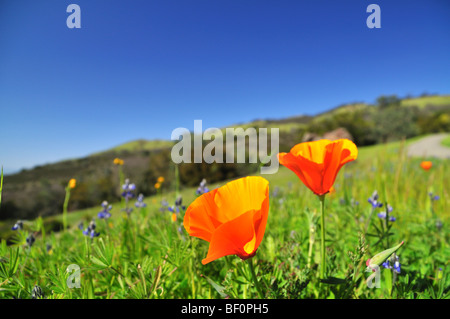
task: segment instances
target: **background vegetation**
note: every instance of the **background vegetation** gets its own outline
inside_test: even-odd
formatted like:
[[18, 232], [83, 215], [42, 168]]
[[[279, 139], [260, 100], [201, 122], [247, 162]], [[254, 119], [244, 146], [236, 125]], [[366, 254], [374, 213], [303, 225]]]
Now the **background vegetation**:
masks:
[[[125, 160], [124, 174], [135, 182], [140, 192], [147, 196], [158, 193], [154, 186], [158, 176], [165, 176], [166, 182], [162, 185], [163, 190], [174, 189], [174, 168], [170, 159], [171, 141], [154, 141], [138, 140], [120, 145], [112, 149], [94, 154], [85, 158], [71, 160], [40, 166], [14, 174], [5, 176], [2, 204], [0, 208], [0, 220], [29, 219], [61, 214], [65, 187], [69, 178], [76, 178], [78, 183], [71, 196], [69, 212], [98, 205], [104, 200], [116, 203], [120, 190], [119, 186], [118, 169], [111, 163], [116, 156]], [[319, 136], [338, 128], [345, 128], [351, 135], [358, 146], [374, 145], [435, 132], [450, 132], [450, 96], [431, 96], [425, 94], [419, 97], [409, 97], [401, 99], [396, 96], [380, 96], [375, 105], [360, 103], [354, 103], [343, 105], [324, 113], [314, 116], [300, 116], [277, 120], [256, 120], [252, 122], [233, 125], [233, 127], [280, 128], [280, 151], [287, 151], [309, 134], [313, 133]], [[257, 172], [259, 165], [249, 164], [203, 164], [182, 164], [179, 168], [180, 184], [186, 186], [195, 186], [205, 177], [212, 183]], [[57, 230], [62, 226], [55, 222], [53, 229]]]

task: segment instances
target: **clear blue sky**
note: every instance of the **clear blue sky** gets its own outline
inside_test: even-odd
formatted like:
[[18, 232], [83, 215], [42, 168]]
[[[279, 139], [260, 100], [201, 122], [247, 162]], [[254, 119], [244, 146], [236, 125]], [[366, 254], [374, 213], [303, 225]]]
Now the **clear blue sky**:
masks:
[[[361, 101], [371, 103], [381, 94], [418, 95], [424, 92], [450, 94], [450, 2], [445, 0], [400, 1], [374, 0], [331, 1], [199, 0], [135, 0], [131, 1], [77, 0], [0, 0], [0, 163], [8, 173], [21, 168], [69, 158], [81, 157], [135, 139], [170, 139], [171, 131], [179, 126], [193, 130], [194, 119], [203, 119], [203, 128], [226, 126], [259, 118], [281, 118], [301, 114], [315, 114], [346, 102]], [[381, 6], [381, 29], [369, 29], [366, 25], [366, 8], [371, 2]], [[66, 8], [71, 2], [81, 6], [81, 29], [68, 29]]]

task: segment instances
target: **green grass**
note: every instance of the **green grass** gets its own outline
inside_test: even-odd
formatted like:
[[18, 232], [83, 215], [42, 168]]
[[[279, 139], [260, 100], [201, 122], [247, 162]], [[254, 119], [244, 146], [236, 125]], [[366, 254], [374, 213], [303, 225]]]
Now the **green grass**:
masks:
[[356, 103], [354, 104], [349, 104], [343, 105], [332, 110], [316, 116], [314, 119], [315, 122], [319, 122], [327, 120], [331, 118], [336, 115], [343, 114], [351, 113], [369, 108], [372, 107], [368, 104], [364, 103]]
[[[270, 211], [264, 238], [253, 260], [256, 274], [266, 298], [359, 298], [363, 299], [394, 298], [449, 298], [449, 280], [446, 269], [450, 255], [448, 247], [449, 230], [450, 182], [445, 173], [450, 171], [449, 161], [433, 159], [433, 169], [424, 172], [419, 166], [421, 159], [407, 158], [404, 149], [412, 140], [384, 145], [360, 148], [358, 159], [342, 168], [335, 182], [335, 192], [327, 195], [325, 204], [327, 229], [326, 239], [328, 267], [326, 271], [327, 283], [321, 283], [318, 277], [318, 264], [320, 260], [320, 226], [317, 222], [320, 205], [318, 198], [309, 191], [290, 170], [283, 167], [274, 175], [263, 175], [270, 183]], [[4, 240], [0, 246], [0, 298], [30, 298], [33, 287], [38, 284], [44, 291], [46, 298], [222, 298], [225, 294], [235, 298], [259, 298], [246, 263], [234, 255], [219, 259], [206, 265], [200, 264], [208, 250], [208, 242], [189, 236], [182, 227], [182, 213], [176, 222], [172, 222], [170, 212], [160, 212], [160, 200], [165, 197], [172, 206], [175, 200], [175, 192], [166, 192], [146, 199], [147, 208], [134, 210], [128, 219], [122, 202], [113, 203], [112, 216], [107, 222], [97, 219], [97, 230], [101, 235], [91, 240], [84, 236], [77, 226], [83, 220], [85, 226], [100, 211], [100, 207], [68, 213], [69, 230], [57, 233], [45, 231], [42, 224], [61, 219], [61, 215], [25, 223], [25, 229], [14, 233], [13, 245], [7, 246]], [[381, 287], [369, 289], [365, 281], [371, 273], [365, 272], [365, 261], [381, 251], [402, 242], [406, 242], [397, 252], [403, 268], [393, 285], [392, 271], [383, 268], [381, 272]], [[372, 206], [366, 201], [375, 189], [379, 192], [381, 201], [392, 206], [396, 221], [390, 224], [389, 236], [380, 236], [378, 232], [386, 226], [375, 212], [364, 240], [360, 236], [364, 231]], [[73, 263], [81, 267], [81, 289], [70, 289], [67, 285], [68, 274], [65, 269]], [[185, 188], [180, 191], [186, 207], [196, 198], [195, 188]], [[36, 234], [36, 241], [31, 248], [25, 244], [30, 232]], [[441, 196], [439, 200], [432, 202], [428, 192]], [[311, 265], [307, 268], [309, 252], [311, 252]], [[435, 227], [438, 220], [443, 224], [443, 228]], [[225, 182], [208, 187], [222, 186]]]
[[423, 108], [429, 105], [441, 106], [450, 105], [450, 95], [444, 95], [440, 96], [428, 96], [413, 98], [408, 99], [404, 99], [401, 101], [401, 105], [406, 107], [411, 106], [416, 106], [420, 108]]
[[127, 151], [125, 152], [146, 151], [150, 151], [163, 148], [167, 148], [173, 146], [173, 141], [163, 140], [145, 140], [141, 139], [121, 144], [108, 150], [98, 153], [92, 155], [102, 154], [106, 152], [120, 152]]
[[450, 147], [450, 135], [446, 137], [441, 141], [441, 145], [448, 147]]

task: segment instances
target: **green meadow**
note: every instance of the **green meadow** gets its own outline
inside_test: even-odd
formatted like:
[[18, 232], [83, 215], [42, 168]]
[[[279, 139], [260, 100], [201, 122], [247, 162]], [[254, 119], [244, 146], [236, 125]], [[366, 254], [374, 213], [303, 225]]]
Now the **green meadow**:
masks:
[[[417, 138], [410, 140], [359, 148], [358, 159], [344, 166], [338, 174], [333, 191], [326, 195], [325, 204], [327, 269], [325, 280], [319, 279], [320, 247], [320, 203], [318, 197], [302, 184], [293, 172], [281, 166], [276, 174], [262, 176], [270, 182], [270, 210], [264, 238], [252, 262], [264, 298], [284, 299], [333, 298], [380, 299], [434, 299], [449, 298], [449, 280], [447, 268], [450, 256], [449, 241], [450, 180], [448, 176], [450, 165], [448, 160], [429, 159], [434, 165], [426, 172], [419, 165], [426, 158], [410, 158], [406, 156], [406, 147]], [[181, 188], [178, 192], [165, 190], [145, 199], [146, 207], [135, 208], [135, 198], [128, 203], [133, 210], [128, 216], [124, 210], [127, 203], [119, 198], [112, 205], [111, 216], [108, 220], [96, 218], [101, 206], [78, 211], [70, 211], [68, 215], [68, 227], [67, 231], [49, 232], [45, 226], [55, 220], [62, 221], [62, 216], [53, 216], [24, 222], [22, 230], [10, 231], [12, 225], [5, 222], [0, 226], [3, 232], [13, 232], [11, 244], [2, 239], [0, 247], [0, 298], [45, 298], [49, 299], [82, 298], [124, 299], [129, 298], [199, 299], [218, 298], [259, 298], [248, 264], [236, 256], [226, 256], [203, 266], [201, 261], [207, 254], [209, 243], [189, 236], [183, 227], [183, 213], [196, 196], [196, 188]], [[396, 251], [401, 267], [400, 273], [380, 265], [379, 286], [370, 286], [372, 271], [366, 268], [366, 261], [375, 255], [404, 241], [403, 245]], [[181, 211], [176, 221], [172, 220], [172, 213], [160, 203], [165, 199], [170, 207], [174, 205], [177, 195], [181, 195], [183, 200]], [[85, 229], [95, 217], [97, 237], [84, 236], [80, 225]], [[376, 190], [383, 207], [375, 208], [367, 201]], [[392, 209], [386, 218], [380, 218], [378, 214], [385, 212], [388, 204]], [[211, 190], [226, 182], [207, 185]], [[31, 233], [36, 240], [30, 245], [27, 241]]]

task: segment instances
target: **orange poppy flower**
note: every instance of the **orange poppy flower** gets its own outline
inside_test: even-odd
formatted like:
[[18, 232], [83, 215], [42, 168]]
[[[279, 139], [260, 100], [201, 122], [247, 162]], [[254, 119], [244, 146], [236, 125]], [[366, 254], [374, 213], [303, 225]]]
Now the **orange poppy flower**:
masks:
[[316, 141], [301, 143], [294, 146], [289, 153], [278, 153], [279, 162], [294, 172], [307, 187], [317, 195], [323, 195], [329, 192], [335, 181], [337, 174], [343, 165], [357, 158], [358, 151], [356, 146], [351, 140], [343, 139], [332, 141], [324, 139]]
[[173, 213], [171, 217], [172, 221], [175, 222], [177, 221], [177, 217], [176, 213]]
[[161, 185], [158, 181], [157, 183], [155, 183], [154, 187], [156, 188], [154, 189], [158, 189], [162, 186]]
[[267, 180], [261, 177], [246, 177], [228, 183], [221, 187], [204, 194], [196, 199], [188, 208], [185, 214], [183, 225], [190, 235], [210, 242], [208, 254], [201, 264], [206, 264], [221, 257], [229, 255], [236, 255], [243, 259], [247, 259], [254, 256], [264, 236], [269, 208], [269, 185]]
[[160, 176], [159, 178], [158, 176], [157, 182], [159, 183], [163, 183], [165, 181], [164, 177]]
[[423, 169], [427, 171], [432, 167], [432, 162], [430, 161], [422, 161], [420, 165], [422, 168]]
[[70, 179], [69, 184], [68, 184], [71, 189], [75, 188], [76, 186], [76, 180], [74, 179]]

